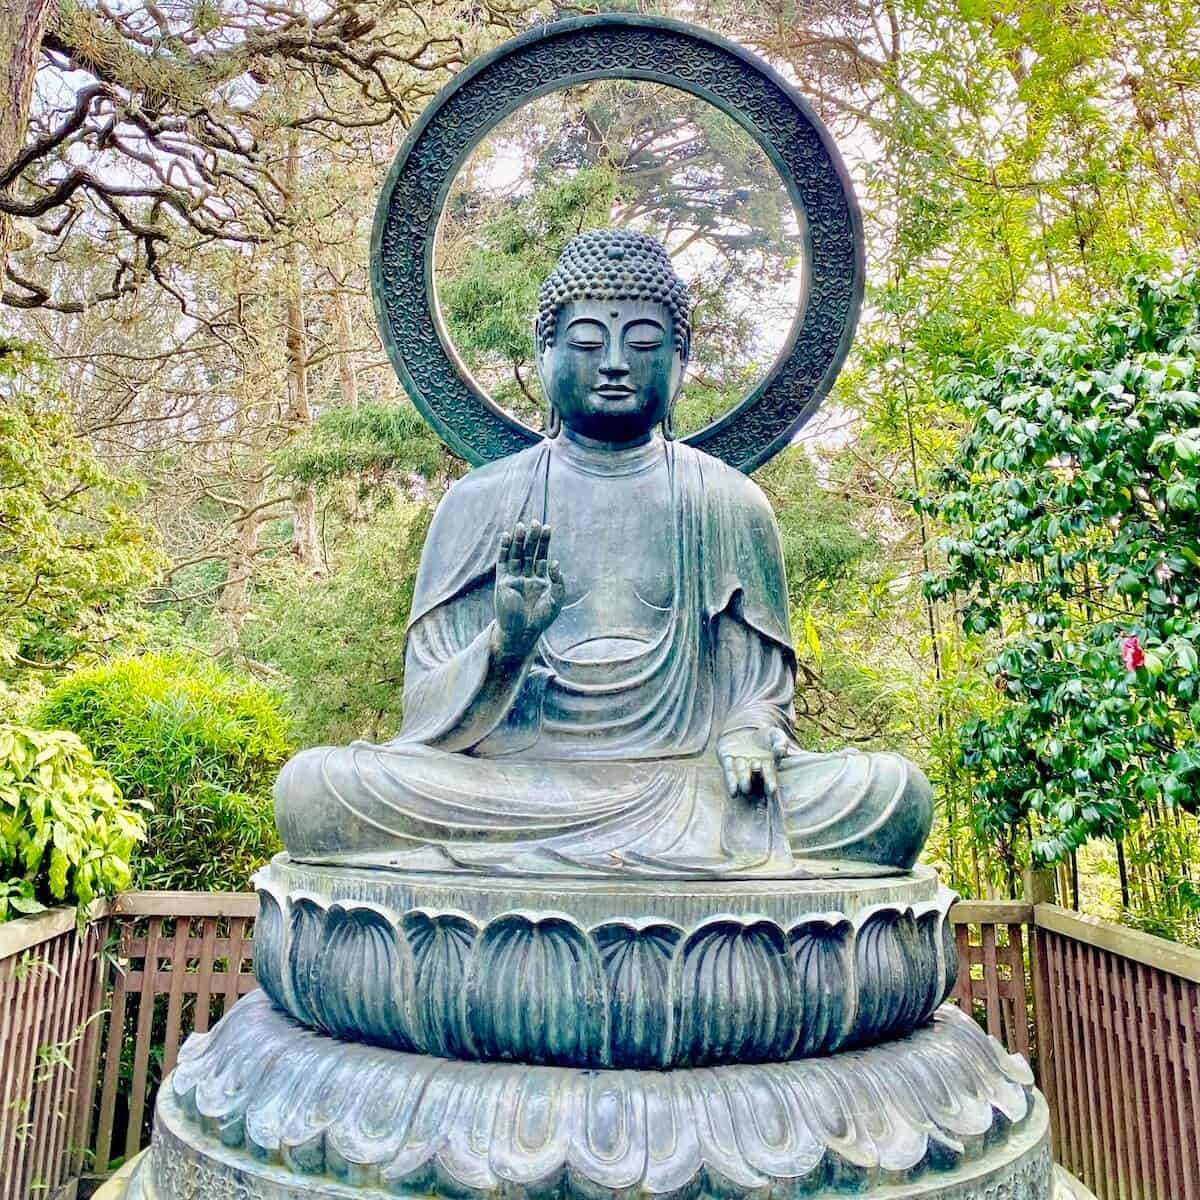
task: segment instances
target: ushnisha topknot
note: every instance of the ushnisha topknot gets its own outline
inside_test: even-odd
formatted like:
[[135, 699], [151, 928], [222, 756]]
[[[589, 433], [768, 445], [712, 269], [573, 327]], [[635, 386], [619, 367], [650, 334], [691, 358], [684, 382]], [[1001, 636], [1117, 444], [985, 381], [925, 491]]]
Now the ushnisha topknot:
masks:
[[558, 311], [565, 304], [583, 299], [602, 300], [642, 299], [660, 302], [668, 308], [673, 318], [674, 344], [679, 353], [686, 353], [690, 332], [690, 297], [687, 285], [677, 276], [665, 247], [653, 237], [626, 229], [599, 229], [578, 235], [567, 244], [553, 270], [540, 288], [536, 333], [537, 346], [540, 350], [553, 342]]

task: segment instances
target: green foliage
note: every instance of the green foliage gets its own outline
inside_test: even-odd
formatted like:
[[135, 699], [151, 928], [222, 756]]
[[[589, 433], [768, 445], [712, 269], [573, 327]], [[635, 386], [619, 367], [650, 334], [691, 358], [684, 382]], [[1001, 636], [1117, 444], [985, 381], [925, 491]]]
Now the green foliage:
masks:
[[428, 482], [448, 473], [450, 458], [433, 431], [410, 403], [363, 403], [356, 409], [334, 408], [324, 411], [311, 426], [287, 444], [276, 456], [276, 466], [282, 476], [312, 487], [327, 487], [349, 479], [356, 483], [360, 499], [383, 493], [397, 481], [415, 476]]
[[954, 460], [934, 481], [939, 494], [924, 506], [946, 524], [945, 568], [927, 581], [936, 599], [957, 598], [966, 631], [996, 637], [999, 649], [987, 669], [994, 685], [992, 708], [963, 728], [963, 759], [974, 775], [978, 830], [983, 837], [1002, 844], [1029, 831], [1035, 860], [1060, 861], [1090, 838], [1126, 839], [1148, 814], [1172, 828], [1176, 809], [1195, 815], [1200, 801], [1200, 518], [1196, 463], [1200, 455], [1200, 276], [1199, 271], [1167, 283], [1134, 278], [1126, 300], [1061, 330], [1035, 328], [1008, 348], [949, 378], [944, 394], [967, 411], [973, 423]]
[[247, 652], [271, 665], [289, 680], [288, 710], [292, 714], [294, 735], [301, 744], [344, 743], [359, 736], [379, 740], [397, 730], [401, 722], [405, 630], [421, 549], [432, 509], [424, 505], [397, 504], [381, 512], [347, 544], [337, 569], [328, 578], [312, 581], [286, 580], [244, 632], [243, 645]]
[[0, 339], [0, 562], [0, 691], [27, 669], [61, 668], [129, 629], [136, 619], [133, 603], [152, 581], [161, 561], [154, 532], [129, 509], [138, 488], [113, 476], [72, 428], [68, 404], [42, 354], [33, 347]]
[[568, 240], [582, 230], [606, 224], [616, 189], [616, 176], [610, 167], [599, 165], [580, 170], [553, 185], [539, 189], [528, 202], [494, 215], [486, 222], [477, 241], [465, 248], [458, 269], [446, 272], [439, 285], [439, 301], [455, 346], [474, 369], [489, 373], [492, 398], [534, 425], [540, 422], [541, 395], [532, 366], [535, 356], [531, 315], [536, 312], [538, 290]]
[[133, 802], [125, 801], [111, 778], [74, 734], [58, 730], [45, 731], [7, 723], [0, 725], [0, 921], [42, 909], [44, 902], [71, 900], [84, 906], [97, 896], [112, 894], [130, 884], [130, 857], [136, 843], [144, 837], [145, 825]]
[[252, 679], [226, 671], [205, 659], [178, 654], [145, 654], [74, 672], [49, 694], [38, 715], [41, 725], [74, 730], [127, 795], [150, 805], [147, 845], [134, 864], [139, 887], [239, 891], [252, 871], [278, 849], [270, 795], [274, 777], [291, 752], [279, 695]]

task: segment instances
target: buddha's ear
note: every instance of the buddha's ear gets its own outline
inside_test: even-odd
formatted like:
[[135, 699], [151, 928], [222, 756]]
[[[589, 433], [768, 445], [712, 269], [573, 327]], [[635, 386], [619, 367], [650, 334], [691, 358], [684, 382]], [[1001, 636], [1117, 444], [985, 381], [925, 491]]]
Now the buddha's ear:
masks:
[[544, 395], [549, 396], [545, 374], [545, 361], [549, 348], [549, 344], [545, 343], [538, 346], [535, 351], [535, 370]]
[[672, 406], [682, 387], [690, 357], [690, 349], [691, 331], [690, 322], [683, 327], [680, 347], [678, 351], [679, 365], [678, 376], [673, 389], [671, 400]]

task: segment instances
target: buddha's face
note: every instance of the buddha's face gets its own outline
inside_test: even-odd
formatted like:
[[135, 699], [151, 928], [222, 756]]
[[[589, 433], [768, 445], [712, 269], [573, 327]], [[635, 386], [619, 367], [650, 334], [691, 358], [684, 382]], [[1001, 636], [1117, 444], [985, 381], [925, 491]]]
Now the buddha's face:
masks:
[[567, 303], [557, 312], [554, 340], [539, 355], [538, 368], [543, 387], [568, 430], [600, 442], [623, 443], [645, 438], [666, 417], [682, 382], [685, 360], [674, 344], [673, 316], [668, 308], [657, 301], [610, 301], [581, 300]]

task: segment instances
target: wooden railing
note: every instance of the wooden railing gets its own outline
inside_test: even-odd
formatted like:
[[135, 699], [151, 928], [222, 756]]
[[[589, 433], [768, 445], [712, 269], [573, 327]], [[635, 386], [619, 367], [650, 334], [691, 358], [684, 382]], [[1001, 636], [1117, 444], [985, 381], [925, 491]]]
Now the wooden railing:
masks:
[[1034, 912], [1040, 1051], [1040, 1082], [1050, 1104], [1058, 1160], [1091, 1187], [1100, 1200], [1200, 1200], [1200, 951], [1042, 903]]
[[104, 954], [109, 925], [107, 905], [96, 905], [81, 937], [73, 910], [56, 910], [0, 927], [0, 1200], [19, 1200], [50, 1195], [79, 1172], [83, 1164], [99, 1030], [104, 988]]
[[190, 1032], [205, 1032], [239, 997], [257, 987], [252, 967], [252, 929], [258, 901], [254, 894], [142, 892], [123, 895], [112, 905], [119, 936], [109, 1015], [106, 1023], [99, 1095], [94, 1123], [93, 1162], [96, 1173], [106, 1173], [115, 1158], [130, 1157], [148, 1142], [154, 1100], [160, 1080], [174, 1068], [179, 1046]]
[[950, 910], [959, 960], [959, 977], [951, 1000], [969, 1013], [1009, 1049], [1035, 1062], [1035, 1026], [1031, 1004], [1027, 930], [1032, 921], [1034, 905], [1019, 901], [961, 901]]
[[[77, 939], [70, 916], [58, 914], [0, 929], [0, 1009], [15, 1031], [0, 1038], [0, 1089], [15, 1101], [0, 1113], [0, 1200], [47, 1195], [87, 1161], [101, 1175], [146, 1143], [157, 1085], [174, 1066], [179, 1047], [190, 1031], [207, 1029], [235, 999], [256, 987], [251, 962], [255, 898], [249, 894], [131, 893], [97, 915], [84, 940]], [[1031, 901], [962, 902], [950, 910], [961, 966], [953, 999], [1010, 1049], [1030, 1057], [1051, 1105], [1056, 1156], [1103, 1200], [1200, 1200], [1200, 952], [1067, 911]]]

